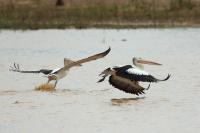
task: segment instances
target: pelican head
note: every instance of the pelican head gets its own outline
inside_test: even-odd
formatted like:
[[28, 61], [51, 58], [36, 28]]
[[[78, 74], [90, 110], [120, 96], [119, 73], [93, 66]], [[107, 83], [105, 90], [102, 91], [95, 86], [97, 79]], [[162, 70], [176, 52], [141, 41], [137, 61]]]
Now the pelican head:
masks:
[[157, 65], [162, 65], [162, 64], [151, 61], [147, 60], [141, 58], [133, 57], [133, 61], [132, 59], [134, 65], [137, 67], [142, 68], [143, 68], [143, 65], [142, 64]]
[[110, 68], [108, 68], [106, 69], [98, 75], [103, 77], [101, 78], [103, 79], [101, 79], [97, 82], [101, 82], [104, 81], [107, 76], [110, 75], [114, 74], [114, 71]]

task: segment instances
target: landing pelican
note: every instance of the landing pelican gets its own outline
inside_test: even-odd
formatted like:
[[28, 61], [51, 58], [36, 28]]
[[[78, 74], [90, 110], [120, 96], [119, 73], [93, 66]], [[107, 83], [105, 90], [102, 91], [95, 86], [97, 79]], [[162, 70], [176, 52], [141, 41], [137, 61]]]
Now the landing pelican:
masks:
[[148, 83], [154, 82], [165, 81], [169, 79], [170, 77], [170, 73], [166, 78], [162, 79], [158, 79], [153, 76], [147, 72], [143, 70], [142, 71], [143, 66], [142, 64], [158, 65], [162, 65], [161, 64], [151, 61], [146, 60], [139, 58], [134, 57], [133, 60], [133, 62], [134, 66], [128, 65], [127, 65], [120, 67], [106, 68], [100, 75], [100, 76], [104, 77], [97, 82], [101, 82], [104, 81], [107, 76], [109, 76], [109, 83], [116, 88], [123, 91], [127, 93], [135, 94], [136, 95], [142, 94], [146, 93], [143, 91], [149, 89], [150, 85], [150, 83], [147, 88], [143, 88], [143, 87], [139, 85], [139, 82], [150, 82]]
[[70, 69], [71, 68], [77, 66], [81, 66], [81, 64], [94, 60], [96, 60], [104, 57], [109, 53], [111, 49], [110, 48], [105, 51], [101, 53], [99, 53], [77, 61], [73, 61], [69, 59], [65, 58], [64, 61], [64, 67], [51, 70], [52, 69], [42, 69], [35, 71], [28, 71], [20, 70], [19, 65], [14, 63], [14, 67], [11, 67], [10, 70], [11, 71], [23, 73], [43, 73], [48, 79], [47, 83], [48, 83], [53, 80], [55, 80], [54, 88], [56, 87], [58, 80], [59, 80], [65, 77]]

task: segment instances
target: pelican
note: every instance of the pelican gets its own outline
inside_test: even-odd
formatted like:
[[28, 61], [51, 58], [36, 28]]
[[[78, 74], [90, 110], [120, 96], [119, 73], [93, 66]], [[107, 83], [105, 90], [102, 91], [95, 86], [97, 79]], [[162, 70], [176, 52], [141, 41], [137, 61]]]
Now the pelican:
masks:
[[28, 71], [20, 70], [19, 64], [14, 63], [14, 66], [10, 68], [10, 72], [11, 71], [22, 73], [43, 73], [48, 79], [47, 83], [48, 83], [53, 80], [55, 80], [54, 89], [56, 86], [58, 81], [66, 76], [70, 69], [70, 68], [78, 66], [81, 66], [81, 64], [94, 60], [95, 60], [105, 57], [110, 51], [110, 49], [111, 51], [110, 46], [107, 50], [101, 53], [96, 54], [83, 59], [77, 61], [73, 61], [67, 58], [64, 58], [64, 67], [53, 69], [54, 70], [48, 69], [42, 69], [35, 71]]
[[[123, 91], [127, 93], [135, 94], [136, 95], [142, 94], [146, 93], [143, 91], [146, 90], [150, 88], [150, 83], [152, 82], [156, 82], [165, 81], [169, 79], [170, 78], [170, 74], [168, 74], [166, 78], [162, 79], [158, 79], [153, 76], [147, 72], [143, 70], [143, 66], [142, 64], [158, 65], [162, 65], [161, 64], [151, 61], [146, 60], [139, 58], [134, 57], [132, 61], [134, 66], [128, 65], [127, 65], [120, 67], [116, 67], [116, 66], [111, 68], [111, 67], [104, 70], [99, 76], [102, 76], [102, 80], [101, 78], [98, 82], [100, 82], [104, 81], [107, 76], [109, 76], [109, 83], [116, 88]], [[139, 85], [139, 82], [149, 82], [149, 84], [147, 88], [145, 88]]]

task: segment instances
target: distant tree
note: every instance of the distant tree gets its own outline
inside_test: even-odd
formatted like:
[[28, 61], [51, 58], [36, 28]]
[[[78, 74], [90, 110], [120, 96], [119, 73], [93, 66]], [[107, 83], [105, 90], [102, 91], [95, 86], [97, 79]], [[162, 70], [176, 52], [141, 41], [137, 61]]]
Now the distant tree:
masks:
[[63, 6], [64, 4], [64, 0], [57, 0], [56, 5], [57, 6]]

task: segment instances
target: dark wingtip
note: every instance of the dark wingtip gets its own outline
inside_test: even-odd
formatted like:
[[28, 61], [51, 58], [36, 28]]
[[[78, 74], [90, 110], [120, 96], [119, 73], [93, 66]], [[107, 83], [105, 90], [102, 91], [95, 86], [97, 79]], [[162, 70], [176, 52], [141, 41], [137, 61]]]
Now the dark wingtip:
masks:
[[110, 45], [109, 47], [104, 53], [106, 56], [111, 50]]
[[147, 88], [144, 90], [148, 90], [150, 87], [150, 83]]
[[13, 66], [10, 66], [10, 67], [9, 71], [13, 71], [16, 72], [20, 71], [19, 68], [19, 64], [18, 64], [14, 62]]
[[168, 80], [171, 76], [171, 74], [168, 74], [166, 78], [161, 81], [164, 81]]

